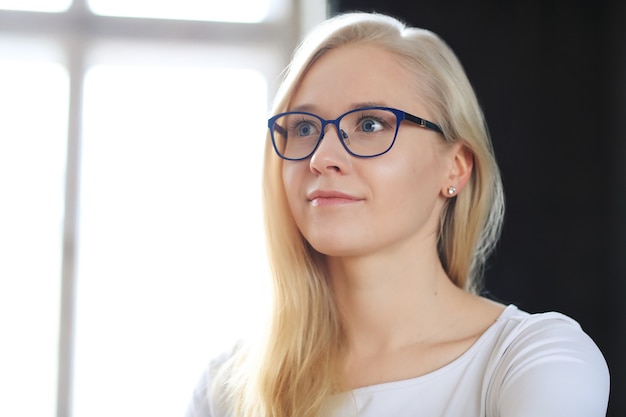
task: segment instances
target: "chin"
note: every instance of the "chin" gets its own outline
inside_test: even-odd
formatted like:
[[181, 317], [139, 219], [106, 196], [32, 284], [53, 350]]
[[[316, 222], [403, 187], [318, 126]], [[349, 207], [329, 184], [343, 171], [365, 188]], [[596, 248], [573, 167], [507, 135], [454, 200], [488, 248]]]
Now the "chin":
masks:
[[322, 240], [316, 240], [312, 241], [308, 240], [310, 246], [318, 252], [329, 257], [348, 257], [357, 256], [364, 253], [364, 249], [362, 245], [348, 244], [347, 242], [343, 242], [339, 239]]
[[358, 256], [363, 254], [375, 244], [367, 233], [363, 233], [362, 226], [357, 231], [355, 227], [349, 227], [349, 225], [341, 224], [342, 225], [328, 223], [323, 225], [318, 223], [311, 227], [306, 227], [300, 228], [301, 234], [313, 249], [324, 255], [334, 257], [343, 257]]

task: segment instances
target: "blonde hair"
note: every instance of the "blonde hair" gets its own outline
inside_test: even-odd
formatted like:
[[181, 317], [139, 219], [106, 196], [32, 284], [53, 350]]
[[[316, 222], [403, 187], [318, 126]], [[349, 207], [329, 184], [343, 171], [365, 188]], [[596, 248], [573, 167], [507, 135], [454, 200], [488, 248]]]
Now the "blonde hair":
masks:
[[[217, 384], [224, 390], [221, 396], [234, 415], [249, 417], [317, 417], [332, 394], [341, 392], [343, 362], [346, 340], [327, 279], [324, 256], [311, 248], [296, 226], [288, 206], [281, 175], [283, 161], [275, 155], [268, 135], [266, 139], [264, 179], [264, 210], [269, 256], [274, 287], [274, 301], [271, 319], [263, 340], [254, 348], [241, 350], [222, 371]], [[332, 18], [321, 24], [301, 43], [294, 56], [275, 99], [273, 114], [288, 110], [291, 98], [311, 65], [328, 50], [355, 43], [378, 46], [397, 55], [407, 68], [415, 74], [415, 87], [420, 98], [429, 105], [434, 121], [442, 127], [446, 141], [462, 143], [474, 156], [473, 172], [468, 183], [459, 195], [449, 200], [442, 213], [438, 243], [439, 257], [449, 277], [457, 286], [472, 292], [478, 292], [478, 282], [484, 265], [498, 238], [504, 208], [501, 182], [483, 115], [473, 90], [456, 56], [442, 40], [427, 30], [407, 27], [398, 20], [379, 14], [351, 13]]]

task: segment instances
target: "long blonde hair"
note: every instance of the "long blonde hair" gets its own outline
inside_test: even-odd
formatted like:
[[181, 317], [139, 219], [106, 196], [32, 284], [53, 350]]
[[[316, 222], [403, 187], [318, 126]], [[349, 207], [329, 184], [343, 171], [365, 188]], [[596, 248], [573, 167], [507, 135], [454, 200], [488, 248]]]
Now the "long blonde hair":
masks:
[[[346, 347], [346, 339], [328, 282], [324, 256], [313, 249], [306, 241], [296, 226], [288, 206], [281, 175], [283, 161], [275, 155], [268, 135], [266, 139], [264, 176], [264, 210], [268, 249], [274, 289], [272, 314], [264, 338], [252, 348], [240, 350], [222, 370], [215, 390], [233, 415], [248, 417], [317, 417], [331, 395], [342, 390], [343, 355]], [[442, 40], [427, 30], [407, 27], [396, 19], [379, 14], [351, 13], [330, 19], [320, 25], [301, 43], [294, 56], [275, 99], [273, 114], [288, 110], [291, 98], [311, 65], [327, 51], [348, 44], [368, 44], [378, 46], [398, 55], [401, 60], [415, 75], [414, 85], [419, 95], [430, 107], [435, 122], [443, 128], [445, 141], [462, 143], [474, 156], [473, 172], [469, 182], [459, 195], [449, 200], [442, 213], [438, 243], [439, 257], [450, 279], [459, 287], [476, 293], [482, 268], [498, 237], [503, 214], [503, 196], [499, 173], [482, 113], [473, 90], [456, 56]]]

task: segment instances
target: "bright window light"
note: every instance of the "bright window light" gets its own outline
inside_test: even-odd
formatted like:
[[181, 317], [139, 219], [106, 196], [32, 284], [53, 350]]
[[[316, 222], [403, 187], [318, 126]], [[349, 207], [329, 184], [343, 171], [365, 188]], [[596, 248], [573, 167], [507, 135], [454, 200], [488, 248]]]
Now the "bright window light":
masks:
[[196, 380], [209, 359], [228, 348], [233, 342], [257, 326], [258, 310], [263, 310], [268, 297], [266, 264], [260, 205], [260, 181], [268, 93], [265, 77], [252, 69], [97, 65], [88, 71], [85, 83], [84, 108], [84, 135], [80, 197], [80, 247], [78, 273], [75, 374], [72, 416], [79, 417], [170, 416], [183, 414]]
[[88, 0], [88, 5], [94, 13], [102, 15], [136, 17], [194, 20], [241, 22], [259, 22], [265, 19], [269, 11], [271, 0]]
[[0, 194], [2, 201], [0, 212], [0, 332], [0, 390], [3, 394], [0, 403], [0, 416], [28, 415], [53, 417], [56, 412], [56, 401], [61, 264], [64, 194], [64, 177], [67, 142], [69, 83], [67, 71], [59, 64], [47, 62], [3, 60], [0, 53], [0, 145]]
[[0, 0], [0, 9], [15, 10], [49, 12], [62, 12], [68, 9], [72, 5], [72, 0]]

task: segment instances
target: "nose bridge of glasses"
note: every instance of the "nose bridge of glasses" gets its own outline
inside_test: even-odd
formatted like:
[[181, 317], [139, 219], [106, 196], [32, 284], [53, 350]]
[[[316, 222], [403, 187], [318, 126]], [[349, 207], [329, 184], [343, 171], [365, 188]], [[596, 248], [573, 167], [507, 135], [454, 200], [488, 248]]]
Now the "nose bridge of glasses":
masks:
[[340, 127], [341, 118], [337, 118], [339, 119], [331, 120], [323, 120], [321, 135], [320, 139], [323, 139], [326, 133], [326, 131], [329, 125], [333, 125], [335, 128], [339, 138], [343, 141], [344, 140], [348, 138], [348, 136], [346, 132]]
[[[350, 153], [347, 147], [349, 142], [347, 133], [340, 127], [341, 118], [333, 120], [326, 120], [320, 118], [322, 123], [320, 134], [316, 148], [313, 152], [315, 153], [319, 153], [320, 148], [326, 148], [329, 146], [332, 148], [340, 144], [339, 148], [345, 149]], [[329, 129], [333, 130], [333, 128], [328, 126], [334, 126], [334, 133], [339, 143], [335, 142], [333, 137], [330, 141], [324, 141], [322, 140], [326, 138], [326, 134]], [[322, 145], [322, 142], [326, 142], [326, 145]]]

